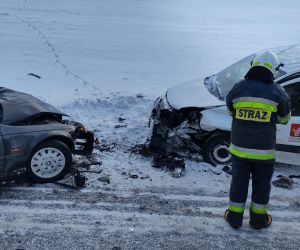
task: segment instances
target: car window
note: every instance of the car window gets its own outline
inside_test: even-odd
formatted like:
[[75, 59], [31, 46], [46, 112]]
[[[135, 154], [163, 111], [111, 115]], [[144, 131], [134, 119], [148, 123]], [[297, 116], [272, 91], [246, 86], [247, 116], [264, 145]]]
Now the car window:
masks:
[[285, 86], [284, 88], [289, 96], [291, 100], [291, 105], [292, 115], [295, 116], [300, 116], [300, 82], [298, 82]]

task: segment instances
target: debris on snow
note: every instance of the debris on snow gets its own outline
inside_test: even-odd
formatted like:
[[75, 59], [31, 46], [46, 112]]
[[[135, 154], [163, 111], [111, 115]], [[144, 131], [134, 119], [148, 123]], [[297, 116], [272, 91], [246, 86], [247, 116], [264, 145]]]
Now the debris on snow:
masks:
[[41, 76], [33, 73], [28, 73], [29, 76], [32, 76], [38, 79], [41, 79]]
[[272, 182], [273, 185], [280, 188], [283, 188], [291, 190], [294, 183], [294, 182], [290, 177], [286, 176], [281, 176], [280, 178]]
[[120, 116], [118, 119], [119, 122], [121, 123], [125, 121], [126, 119]]
[[105, 183], [110, 184], [110, 178], [107, 176], [101, 176], [103, 177], [99, 177], [98, 180]]
[[139, 144], [134, 146], [129, 149], [129, 152], [135, 154], [139, 154], [145, 157], [149, 157], [153, 155], [152, 154], [150, 150], [148, 149], [150, 148], [146, 146], [148, 145], [143, 144]]
[[99, 150], [101, 152], [112, 152], [115, 148], [117, 145], [114, 143], [110, 144], [103, 144], [95, 145], [95, 147], [94, 148]]
[[152, 167], [157, 168], [165, 169], [170, 171], [171, 172], [171, 176], [175, 178], [178, 178], [183, 176], [185, 171], [185, 163], [183, 159], [179, 159], [164, 157], [154, 157], [152, 161]]
[[78, 157], [74, 157], [74, 164], [77, 169], [80, 168], [88, 169], [92, 166], [100, 166], [102, 165], [102, 161], [96, 159], [95, 160], [93, 156], [89, 157], [85, 156], [76, 156]]
[[127, 126], [127, 124], [119, 124], [114, 126], [116, 127], [114, 128], [126, 128]]
[[134, 174], [129, 176], [131, 177], [130, 178], [134, 179], [138, 179], [139, 178], [138, 175]]
[[77, 170], [74, 176], [74, 180], [76, 187], [85, 187], [86, 185], [87, 177], [86, 177], [82, 175], [80, 175], [82, 174], [78, 171]]

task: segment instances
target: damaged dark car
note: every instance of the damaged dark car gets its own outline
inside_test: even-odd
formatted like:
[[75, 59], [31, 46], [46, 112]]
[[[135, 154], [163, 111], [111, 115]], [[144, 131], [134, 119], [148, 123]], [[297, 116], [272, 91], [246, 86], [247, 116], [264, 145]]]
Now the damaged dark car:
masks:
[[0, 156], [0, 180], [4, 181], [11, 178], [19, 173], [25, 172], [30, 179], [35, 182], [50, 182], [62, 179], [67, 174], [70, 172], [72, 165], [72, 155], [75, 154], [87, 155], [91, 154], [93, 150], [94, 136], [92, 132], [86, 130], [84, 126], [80, 123], [64, 119], [68, 116], [54, 107], [30, 95], [1, 87], [0, 90]]

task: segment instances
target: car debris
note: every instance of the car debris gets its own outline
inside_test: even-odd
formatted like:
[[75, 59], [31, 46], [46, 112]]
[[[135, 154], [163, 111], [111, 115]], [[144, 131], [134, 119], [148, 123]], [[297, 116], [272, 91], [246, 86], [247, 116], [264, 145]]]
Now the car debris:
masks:
[[185, 163], [183, 159], [166, 157], [157, 156], [153, 158], [152, 163], [152, 167], [157, 168], [166, 169], [166, 170], [171, 172], [171, 176], [175, 178], [178, 178], [184, 176], [185, 172]]
[[34, 73], [28, 73], [29, 76], [32, 76], [38, 79], [39, 79], [43, 78], [41, 76]]
[[273, 185], [277, 187], [291, 190], [294, 183], [294, 182], [291, 177], [285, 176], [280, 176], [282, 177], [278, 177], [280, 178], [272, 182]]
[[[102, 165], [102, 161], [97, 160], [94, 155], [82, 156], [80, 155], [73, 158], [73, 164], [77, 167], [75, 168], [80, 169], [80, 172], [90, 172], [90, 170], [89, 170], [91, 166], [96, 166], [100, 167]], [[86, 170], [81, 170], [84, 169]]]
[[119, 122], [121, 123], [125, 121], [126, 119], [120, 116], [118, 119]]
[[110, 184], [110, 178], [107, 176], [101, 176], [103, 177], [99, 177], [98, 180], [105, 183]]
[[107, 144], [101, 143], [98, 145], [96, 145], [93, 147], [101, 152], [111, 152], [116, 148], [117, 144], [115, 143]]
[[127, 124], [119, 124], [115, 125], [115, 127], [116, 129], [121, 128], [126, 128], [127, 126]]
[[83, 176], [80, 172], [80, 171], [77, 170], [74, 175], [74, 179], [76, 187], [85, 187], [86, 185], [87, 177]]

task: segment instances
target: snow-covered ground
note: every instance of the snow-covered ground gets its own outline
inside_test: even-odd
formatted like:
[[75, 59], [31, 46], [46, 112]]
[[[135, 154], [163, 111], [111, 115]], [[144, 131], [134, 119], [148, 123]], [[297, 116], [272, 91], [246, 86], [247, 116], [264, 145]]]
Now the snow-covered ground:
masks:
[[[81, 249], [110, 249], [115, 246], [125, 249], [134, 248], [197, 249], [201, 246], [208, 248], [263, 248], [285, 248], [296, 249], [300, 241], [300, 222], [299, 203], [300, 181], [296, 179], [292, 190], [273, 188], [271, 201], [275, 222], [271, 228], [258, 234], [246, 226], [240, 234], [230, 229], [223, 221], [222, 214], [226, 207], [230, 177], [219, 168], [213, 168], [207, 164], [188, 161], [184, 178], [174, 179], [166, 172], [151, 168], [151, 160], [130, 152], [131, 147], [146, 140], [149, 132], [147, 124], [154, 99], [168, 87], [193, 79], [199, 79], [216, 72], [238, 59], [261, 49], [295, 45], [300, 41], [300, 2], [296, 0], [261, 1], [175, 0], [50, 0], [0, 0], [0, 81], [2, 86], [30, 93], [55, 105], [96, 132], [97, 139], [112, 149], [103, 151], [95, 150], [95, 156], [104, 163], [100, 166], [92, 166], [95, 171], [103, 170], [100, 174], [88, 174], [88, 186], [80, 192], [70, 191], [51, 185], [30, 188], [10, 189], [1, 191], [0, 213], [3, 223], [0, 227], [0, 248], [57, 249], [59, 244], [68, 250], [76, 246]], [[279, 165], [275, 175], [299, 174], [299, 168]], [[99, 177], [109, 178], [110, 183], [99, 181]], [[40, 79], [30, 75], [30, 73], [40, 75]]]

